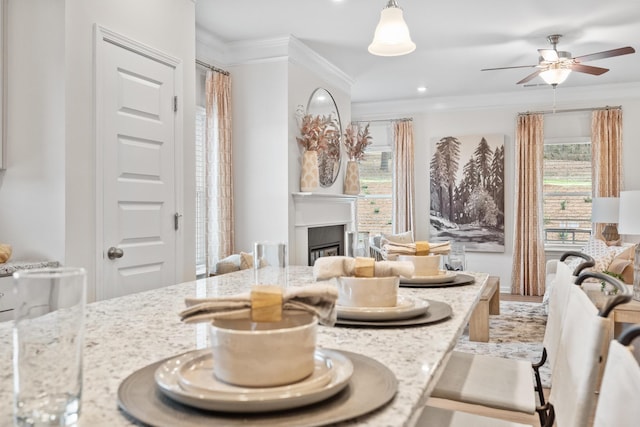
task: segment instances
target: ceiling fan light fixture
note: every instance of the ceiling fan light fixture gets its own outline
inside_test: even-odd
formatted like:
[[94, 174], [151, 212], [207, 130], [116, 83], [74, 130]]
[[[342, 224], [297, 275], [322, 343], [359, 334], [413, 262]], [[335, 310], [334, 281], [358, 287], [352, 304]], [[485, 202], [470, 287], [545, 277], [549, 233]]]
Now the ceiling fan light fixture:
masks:
[[382, 10], [380, 20], [376, 28], [373, 41], [369, 46], [368, 50], [371, 54], [381, 56], [398, 56], [407, 54], [413, 52], [417, 46], [411, 39], [408, 27], [403, 17], [403, 12], [395, 0], [389, 0], [387, 6]]
[[539, 74], [542, 79], [549, 85], [557, 85], [563, 83], [567, 79], [571, 72], [571, 68], [561, 67], [554, 63], [556, 66], [552, 66]]

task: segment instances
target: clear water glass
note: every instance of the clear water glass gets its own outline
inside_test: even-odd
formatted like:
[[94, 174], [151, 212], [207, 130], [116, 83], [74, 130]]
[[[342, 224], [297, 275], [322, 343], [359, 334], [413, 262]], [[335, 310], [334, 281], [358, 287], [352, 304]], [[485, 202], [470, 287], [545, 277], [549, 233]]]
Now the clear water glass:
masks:
[[350, 231], [345, 233], [345, 255], [351, 257], [370, 257], [370, 251], [369, 244], [370, 232], [360, 232]]
[[286, 244], [275, 242], [256, 242], [254, 248], [254, 284], [259, 285], [275, 285], [283, 287], [287, 287], [287, 249]]
[[77, 424], [80, 413], [82, 386], [82, 362], [86, 290], [86, 271], [81, 268], [46, 268], [21, 271], [14, 273], [14, 291], [17, 297], [13, 335], [14, 421], [16, 426], [73, 426]]
[[450, 251], [446, 258], [445, 265], [446, 269], [452, 271], [463, 271], [466, 269], [465, 252], [465, 245], [458, 243], [452, 243]]

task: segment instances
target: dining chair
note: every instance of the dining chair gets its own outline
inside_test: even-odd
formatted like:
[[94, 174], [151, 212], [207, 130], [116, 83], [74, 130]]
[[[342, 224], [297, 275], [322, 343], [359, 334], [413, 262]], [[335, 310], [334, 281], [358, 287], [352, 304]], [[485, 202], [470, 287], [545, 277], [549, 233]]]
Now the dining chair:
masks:
[[640, 406], [634, 401], [640, 394], [640, 361], [634, 357], [631, 347], [633, 340], [640, 336], [640, 325], [636, 325], [622, 333], [618, 339], [611, 342], [597, 405], [595, 416], [594, 427], [637, 427], [640, 419]]
[[[616, 305], [631, 300], [630, 292], [626, 286], [610, 276], [601, 273], [587, 272], [581, 274], [575, 281], [579, 286], [588, 277], [607, 281], [619, 289], [620, 294], [609, 299], [606, 305], [599, 313], [586, 294], [577, 286], [567, 286], [573, 283], [573, 277], [562, 266], [560, 271], [555, 292], [568, 289], [568, 295], [563, 316], [550, 313], [552, 326], [558, 321], [557, 317], [563, 319], [560, 335], [555, 329], [553, 335], [559, 337], [556, 343], [555, 358], [552, 374], [554, 385], [551, 389], [550, 401], [562, 401], [563, 414], [569, 412], [566, 408], [571, 406], [578, 407], [580, 402], [587, 402], [585, 407], [594, 408], [593, 401], [583, 392], [578, 400], [572, 400], [576, 395], [576, 389], [596, 389], [601, 358], [604, 354], [603, 338], [607, 330], [607, 316]], [[429, 406], [451, 407], [452, 400], [460, 410], [520, 421], [529, 422], [537, 412], [541, 425], [545, 425], [548, 415], [556, 409], [549, 402], [538, 403], [532, 377], [531, 364], [525, 369], [527, 362], [488, 356], [467, 358], [462, 364], [452, 357], [428, 402]], [[577, 377], [572, 375], [576, 371], [581, 372]], [[587, 424], [568, 424], [582, 427]], [[556, 381], [560, 381], [560, 388], [555, 385]], [[426, 420], [431, 416], [427, 410]], [[571, 364], [566, 363], [568, 358], [572, 360]], [[584, 383], [583, 378], [587, 378], [588, 382]]]
[[[556, 269], [543, 341], [543, 346], [540, 360], [534, 363], [530, 361], [467, 353], [454, 351], [441, 377], [430, 396], [437, 398], [446, 399], [511, 411], [533, 414], [537, 404], [543, 405], [545, 401], [539, 370], [548, 360], [552, 369], [555, 362], [555, 356], [560, 339], [570, 284], [574, 282], [574, 275], [582, 270], [571, 271], [567, 264], [559, 262]], [[593, 265], [593, 258], [577, 252], [568, 252], [561, 257], [562, 262], [570, 256], [578, 256], [586, 259], [581, 265], [581, 269]], [[532, 389], [536, 389], [538, 401], [531, 394]]]

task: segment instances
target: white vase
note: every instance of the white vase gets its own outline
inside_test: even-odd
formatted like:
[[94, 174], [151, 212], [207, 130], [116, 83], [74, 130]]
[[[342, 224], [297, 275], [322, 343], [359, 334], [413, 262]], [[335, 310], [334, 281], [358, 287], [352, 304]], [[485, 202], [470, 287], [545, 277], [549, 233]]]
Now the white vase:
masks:
[[348, 195], [358, 195], [360, 192], [359, 169], [358, 161], [350, 160], [347, 163], [344, 185], [344, 193]]
[[304, 152], [302, 159], [300, 182], [300, 190], [303, 192], [311, 192], [317, 189], [319, 185], [319, 179], [318, 160], [317, 151], [309, 151]]

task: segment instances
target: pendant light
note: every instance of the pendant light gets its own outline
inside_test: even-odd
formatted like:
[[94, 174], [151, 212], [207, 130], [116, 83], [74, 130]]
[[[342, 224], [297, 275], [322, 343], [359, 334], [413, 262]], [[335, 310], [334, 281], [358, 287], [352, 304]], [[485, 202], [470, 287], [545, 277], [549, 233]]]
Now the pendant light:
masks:
[[398, 56], [407, 54], [413, 52], [416, 46], [411, 39], [408, 27], [403, 18], [403, 11], [398, 5], [396, 0], [389, 0], [386, 6], [381, 13], [380, 20], [376, 28], [373, 41], [368, 47], [368, 51], [372, 54], [380, 56]]

